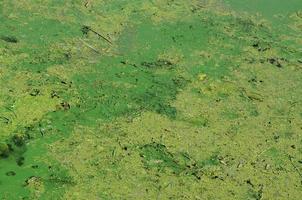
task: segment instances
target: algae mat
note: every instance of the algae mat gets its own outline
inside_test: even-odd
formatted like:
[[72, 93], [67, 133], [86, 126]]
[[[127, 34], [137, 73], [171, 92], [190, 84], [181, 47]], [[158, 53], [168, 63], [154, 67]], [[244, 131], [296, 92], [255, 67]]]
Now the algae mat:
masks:
[[300, 199], [302, 193], [302, 3], [298, 0], [283, 1], [279, 0], [248, 1], [224, 0], [148, 0], [144, 1], [90, 0], [85, 1], [75, 0], [47, 0], [31, 1], [1, 0], [0, 6], [0, 199], [207, 199]]

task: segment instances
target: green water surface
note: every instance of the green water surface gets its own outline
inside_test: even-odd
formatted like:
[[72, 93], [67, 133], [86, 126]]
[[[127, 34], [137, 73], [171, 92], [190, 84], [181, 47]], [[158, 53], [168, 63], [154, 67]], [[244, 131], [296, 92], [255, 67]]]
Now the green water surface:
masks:
[[221, 0], [192, 1], [178, 0], [80, 1], [76, 0], [56, 1], [14, 1], [2, 0], [0, 7], [0, 199], [190, 199], [299, 199], [302, 194], [302, 92], [302, 50], [302, 1], [260, 0], [251, 1]]

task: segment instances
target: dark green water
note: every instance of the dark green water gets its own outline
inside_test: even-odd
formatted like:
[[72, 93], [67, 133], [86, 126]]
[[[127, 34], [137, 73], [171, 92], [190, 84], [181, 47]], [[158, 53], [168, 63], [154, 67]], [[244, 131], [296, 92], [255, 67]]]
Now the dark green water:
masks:
[[249, 12], [252, 14], [259, 13], [264, 16], [267, 17], [271, 18], [275, 15], [289, 14], [295, 12], [300, 11], [302, 7], [301, 5], [301, 1], [297, 0], [286, 0], [288, 1], [277, 0], [271, 1], [273, 0], [256, 0], [252, 1], [246, 0], [239, 1], [235, 0], [225, 0], [225, 2], [235, 9]]

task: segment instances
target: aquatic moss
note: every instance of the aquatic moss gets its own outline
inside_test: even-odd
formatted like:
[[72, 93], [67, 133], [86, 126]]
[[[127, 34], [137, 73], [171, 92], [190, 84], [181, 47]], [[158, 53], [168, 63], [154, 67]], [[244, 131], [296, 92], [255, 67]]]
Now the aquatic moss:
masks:
[[[240, 12], [243, 3], [233, 2], [229, 8], [223, 1], [133, 1], [63, 1], [45, 1], [41, 2], [21, 1], [0, 1], [1, 13], [0, 66], [0, 135], [0, 199], [28, 198], [33, 199], [208, 199], [298, 199], [301, 195], [299, 185], [301, 181], [300, 157], [301, 101], [301, 74], [299, 45], [301, 41], [299, 33], [300, 21], [299, 12], [293, 12], [299, 7], [284, 9], [292, 12], [287, 15], [276, 8], [283, 2], [275, 3], [263, 13], [265, 2], [248, 4], [247, 13]], [[262, 15], [258, 15], [253, 11], [256, 7]], [[96, 32], [84, 30], [85, 26]], [[97, 35], [102, 34], [109, 42]]]

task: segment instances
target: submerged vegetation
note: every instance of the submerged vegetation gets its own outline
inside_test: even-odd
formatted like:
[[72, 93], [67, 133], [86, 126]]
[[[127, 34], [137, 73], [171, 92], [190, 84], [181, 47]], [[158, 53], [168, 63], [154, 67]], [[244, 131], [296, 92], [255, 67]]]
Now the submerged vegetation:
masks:
[[[186, 0], [109, 1], [105, 0], [27, 1], [11, 1], [5, 0], [0, 3], [0, 199], [258, 199], [299, 199], [302, 194], [302, 38], [302, 3], [298, 0], [279, 1], [265, 0], [257, 4], [232, 0]], [[247, 8], [242, 2], [250, 4]]]

